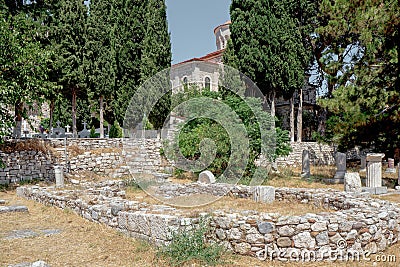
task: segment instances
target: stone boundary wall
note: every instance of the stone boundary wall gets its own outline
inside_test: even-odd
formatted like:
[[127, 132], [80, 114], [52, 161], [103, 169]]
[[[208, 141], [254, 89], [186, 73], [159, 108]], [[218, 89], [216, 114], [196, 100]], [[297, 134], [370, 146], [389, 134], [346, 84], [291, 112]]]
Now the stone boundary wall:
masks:
[[186, 211], [163, 205], [152, 205], [124, 199], [123, 182], [109, 181], [99, 185], [90, 185], [84, 191], [70, 190], [59, 191], [52, 188], [28, 187], [21, 187], [17, 189], [17, 194], [26, 198], [35, 200], [43, 204], [72, 209], [78, 214], [89, 220], [102, 223], [117, 229], [130, 236], [146, 240], [158, 244], [165, 244], [172, 240], [171, 233], [180, 229], [188, 229], [198, 226], [200, 218], [208, 218], [208, 223], [210, 230], [206, 237], [210, 241], [216, 241], [238, 254], [253, 256], [262, 256], [266, 249], [276, 254], [266, 256], [284, 261], [296, 254], [299, 260], [310, 260], [301, 256], [313, 254], [316, 260], [323, 260], [329, 256], [328, 251], [339, 253], [338, 258], [344, 255], [367, 252], [376, 253], [384, 250], [389, 246], [398, 242], [400, 235], [400, 208], [394, 204], [383, 200], [373, 199], [366, 194], [350, 194], [333, 190], [276, 188], [276, 197], [277, 201], [289, 199], [304, 203], [308, 202], [333, 208], [339, 211], [314, 214], [310, 213], [298, 216], [285, 216], [275, 213], [262, 213], [250, 210], [233, 212], [217, 211], [207, 214], [191, 215]]
[[[67, 146], [76, 146], [87, 151], [104, 148], [122, 148], [122, 138], [67, 138]], [[60, 148], [64, 147], [65, 139], [44, 139], [44, 143], [45, 142], [49, 143], [52, 147], [56, 148]]]
[[[0, 184], [6, 184], [26, 180], [37, 179], [54, 181], [54, 165], [63, 165], [65, 170], [67, 170], [73, 174], [82, 171], [92, 171], [102, 175], [109, 175], [114, 178], [126, 176], [130, 175], [130, 170], [134, 173], [172, 173], [171, 164], [160, 155], [161, 143], [161, 139], [129, 139], [129, 144], [123, 139], [67, 139], [67, 147], [75, 146], [85, 151], [83, 154], [73, 157], [68, 155], [68, 160], [69, 164], [66, 164], [64, 152], [64, 139], [45, 139], [44, 142], [58, 151], [57, 155], [45, 154], [41, 152], [31, 151], [18, 151], [10, 153], [5, 153], [0, 151], [0, 156], [7, 168], [0, 168]], [[102, 152], [101, 149], [111, 149], [116, 149], [116, 152]]]
[[20, 151], [9, 153], [5, 153], [0, 150], [0, 158], [5, 165], [5, 168], [0, 168], [0, 184], [6, 184], [13, 183], [24, 180], [40, 179], [43, 180], [54, 180], [54, 171], [53, 167], [56, 163], [56, 158], [49, 153], [47, 154], [40, 151]]
[[278, 165], [297, 166], [301, 166], [302, 160], [302, 150], [310, 150], [310, 164], [315, 165], [331, 165], [335, 164], [334, 156], [336, 152], [336, 148], [333, 146], [325, 144], [321, 144], [316, 142], [291, 142], [292, 152], [288, 156], [284, 157], [279, 157], [276, 161]]
[[[288, 156], [284, 157], [279, 157], [276, 161], [278, 165], [297, 166], [301, 166], [302, 162], [302, 150], [310, 150], [310, 164], [315, 165], [335, 165], [335, 155], [337, 151], [337, 146], [333, 145], [324, 144], [316, 142], [291, 142], [292, 152]], [[346, 152], [346, 156], [347, 160], [360, 160], [361, 155], [365, 155], [373, 151], [373, 149], [361, 149], [358, 147], [354, 147], [356, 148], [351, 149]]]

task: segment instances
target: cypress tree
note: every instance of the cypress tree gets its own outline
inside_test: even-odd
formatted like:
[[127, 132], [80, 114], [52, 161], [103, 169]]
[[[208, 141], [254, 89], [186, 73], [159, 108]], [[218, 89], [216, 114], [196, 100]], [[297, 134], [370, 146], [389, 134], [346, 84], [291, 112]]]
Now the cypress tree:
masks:
[[116, 65], [115, 40], [115, 31], [116, 27], [114, 7], [113, 3], [109, 1], [99, 0], [92, 0], [90, 4], [90, 13], [88, 19], [87, 40], [86, 44], [85, 65], [87, 76], [87, 81], [90, 99], [98, 99], [99, 105], [100, 138], [104, 138], [104, 105], [110, 102], [113, 93], [115, 89]]
[[[171, 60], [172, 56], [171, 51], [170, 34], [168, 33], [168, 29], [165, 0], [148, 0], [145, 9], [145, 35], [142, 44], [140, 72], [141, 82], [142, 84], [149, 78], [161, 71], [171, 66]], [[167, 93], [160, 99], [149, 115], [149, 119], [155, 128], [161, 128], [165, 119], [169, 113], [171, 102], [170, 97], [170, 93]], [[164, 85], [168, 87], [169, 80], [168, 78]]]
[[60, 76], [59, 82], [63, 86], [62, 93], [65, 96], [71, 98], [72, 129], [74, 136], [77, 136], [77, 96], [86, 97], [87, 92], [86, 88], [85, 79], [84, 57], [86, 40], [86, 26], [88, 9], [81, 0], [61, 0], [59, 3], [60, 7], [55, 14], [56, 20], [56, 24], [54, 40], [55, 51], [57, 56], [57, 65]]

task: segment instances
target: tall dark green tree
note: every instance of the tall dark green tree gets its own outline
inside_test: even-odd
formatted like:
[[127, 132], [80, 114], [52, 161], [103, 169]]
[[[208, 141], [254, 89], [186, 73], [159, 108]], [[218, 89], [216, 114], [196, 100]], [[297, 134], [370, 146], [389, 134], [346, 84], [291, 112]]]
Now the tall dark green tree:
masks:
[[77, 136], [77, 97], [87, 97], [86, 83], [84, 63], [84, 59], [86, 38], [86, 30], [88, 9], [81, 0], [61, 0], [59, 3], [60, 7], [57, 10], [54, 15], [56, 19], [53, 42], [55, 52], [57, 56], [56, 61], [56, 67], [60, 73], [59, 82], [63, 87], [62, 94], [71, 99], [72, 129], [74, 136]]
[[309, 62], [309, 56], [306, 52], [298, 20], [291, 11], [293, 11], [293, 5], [298, 3], [287, 0], [283, 1], [269, 0], [255, 1], [257, 0], [233, 0], [230, 10], [232, 23], [231, 30], [232, 46], [228, 49], [233, 49], [238, 69], [245, 74], [255, 82], [269, 101], [271, 106], [271, 114], [275, 117], [275, 98], [280, 95], [287, 98], [292, 96], [293, 92], [303, 86], [304, 82], [304, 72]]
[[116, 70], [115, 89], [111, 105], [114, 112], [115, 119], [122, 125], [126, 110], [130, 101], [134, 94], [137, 87], [140, 83], [141, 73], [141, 61], [142, 53], [141, 48], [145, 33], [145, 11], [146, 1], [136, 0], [116, 0], [114, 8], [116, 19], [115, 43], [116, 63]]
[[115, 89], [116, 77], [116, 54], [115, 49], [116, 37], [115, 32], [117, 28], [116, 19], [116, 13], [114, 9], [114, 5], [112, 1], [94, 0], [90, 4], [90, 13], [88, 18], [87, 39], [86, 46], [85, 65], [87, 77], [87, 83], [89, 91], [89, 99], [95, 99], [99, 101], [99, 111], [100, 133], [100, 137], [104, 138], [104, 105], [110, 102]]
[[[168, 25], [167, 21], [165, 0], [148, 0], [145, 9], [145, 35], [142, 44], [141, 64], [140, 68], [141, 80], [142, 85], [148, 78], [165, 69], [170, 68], [172, 55], [171, 52], [171, 48], [170, 35], [168, 31]], [[149, 119], [155, 128], [161, 128], [165, 119], [169, 113], [171, 102], [169, 92], [160, 99], [160, 100], [149, 115]]]

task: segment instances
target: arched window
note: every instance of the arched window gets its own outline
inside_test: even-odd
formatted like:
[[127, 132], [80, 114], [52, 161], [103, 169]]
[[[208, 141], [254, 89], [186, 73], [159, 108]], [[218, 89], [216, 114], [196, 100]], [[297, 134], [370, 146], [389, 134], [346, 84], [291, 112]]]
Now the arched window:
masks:
[[188, 81], [187, 77], [184, 77], [183, 80], [183, 84], [186, 85], [187, 85]]
[[205, 89], [210, 90], [211, 86], [211, 79], [209, 77], [205, 77]]

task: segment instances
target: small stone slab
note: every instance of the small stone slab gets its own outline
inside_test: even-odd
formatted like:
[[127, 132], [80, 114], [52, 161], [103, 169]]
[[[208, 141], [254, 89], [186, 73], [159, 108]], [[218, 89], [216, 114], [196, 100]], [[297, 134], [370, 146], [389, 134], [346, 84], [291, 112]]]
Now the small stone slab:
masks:
[[363, 187], [362, 190], [362, 192], [367, 192], [374, 195], [385, 194], [388, 192], [388, 191], [387, 187]]
[[25, 230], [14, 230], [8, 233], [9, 234], [5, 236], [4, 239], [14, 239], [25, 238], [34, 237], [42, 235], [48, 236], [61, 233], [62, 231], [59, 229], [47, 229], [36, 231], [28, 229], [23, 229]]
[[17, 212], [28, 212], [28, 208], [25, 206], [2, 206], [4, 207], [0, 207], [0, 213]]
[[7, 202], [5, 200], [0, 199], [0, 205], [3, 205]]
[[267, 203], [271, 203], [274, 202], [275, 198], [275, 188], [271, 186], [255, 186], [254, 189], [253, 196], [253, 200], [257, 202]]
[[59, 229], [46, 229], [44, 230], [39, 230], [46, 236], [48, 236], [61, 233], [61, 230]]
[[216, 181], [214, 176], [213, 173], [207, 170], [208, 171], [204, 171], [199, 174], [199, 176], [198, 181], [202, 183], [211, 184], [215, 183], [215, 181]]
[[35, 237], [39, 235], [39, 234], [32, 230], [28, 230], [30, 229], [26, 230], [14, 230], [9, 233], [10, 234], [6, 236], [5, 239], [15, 239], [24, 238]]
[[359, 174], [360, 173], [350, 172], [349, 173], [345, 173], [344, 180], [344, 190], [347, 192], [352, 192], [361, 193], [362, 191], [362, 187], [361, 180]]
[[46, 263], [47, 262], [41, 261], [35, 261], [37, 262], [30, 263], [26, 262], [13, 265], [8, 265], [8, 267], [49, 267], [51, 266]]

